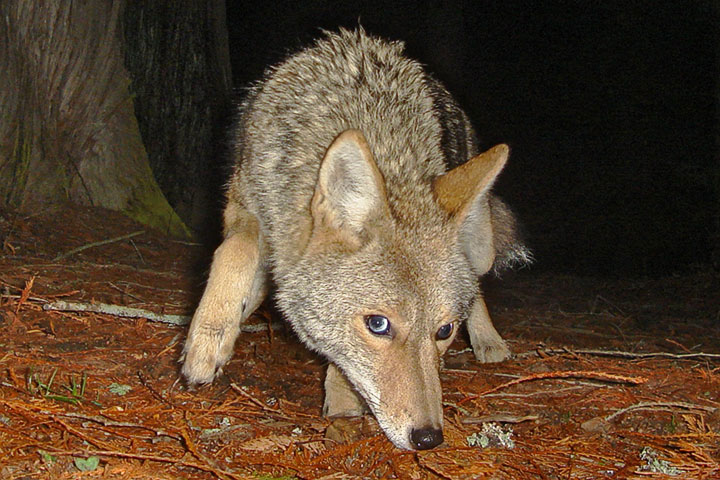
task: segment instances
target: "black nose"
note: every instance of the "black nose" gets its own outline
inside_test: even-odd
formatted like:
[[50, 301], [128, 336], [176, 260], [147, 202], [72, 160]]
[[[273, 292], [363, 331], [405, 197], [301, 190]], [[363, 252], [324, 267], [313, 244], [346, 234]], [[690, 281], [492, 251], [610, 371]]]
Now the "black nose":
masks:
[[412, 447], [419, 450], [431, 449], [443, 442], [443, 434], [441, 429], [431, 428], [423, 428], [421, 429], [413, 429], [410, 436]]

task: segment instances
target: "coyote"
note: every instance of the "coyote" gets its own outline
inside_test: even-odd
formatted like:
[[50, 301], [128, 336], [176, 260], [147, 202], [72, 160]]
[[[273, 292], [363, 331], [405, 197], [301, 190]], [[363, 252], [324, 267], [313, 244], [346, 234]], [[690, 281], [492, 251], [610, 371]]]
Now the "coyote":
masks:
[[235, 169], [228, 186], [224, 222], [224, 240], [215, 252], [206, 289], [193, 318], [184, 348], [182, 372], [190, 384], [211, 382], [231, 356], [241, 323], [261, 304], [270, 283], [275, 284], [277, 305], [302, 342], [329, 360], [325, 383], [324, 416], [359, 416], [369, 408], [390, 440], [403, 449], [430, 449], [443, 442], [442, 393], [439, 377], [441, 358], [465, 321], [476, 357], [481, 362], [497, 362], [509, 357], [510, 351], [491, 323], [479, 286], [479, 277], [491, 270], [529, 262], [529, 252], [517, 237], [514, 216], [505, 204], [490, 193], [491, 186], [508, 158], [509, 148], [502, 144], [480, 154], [470, 121], [443, 86], [423, 69], [421, 64], [403, 56], [404, 44], [375, 38], [361, 28], [325, 34], [323, 38], [268, 71], [263, 81], [251, 88], [241, 108], [234, 136]]

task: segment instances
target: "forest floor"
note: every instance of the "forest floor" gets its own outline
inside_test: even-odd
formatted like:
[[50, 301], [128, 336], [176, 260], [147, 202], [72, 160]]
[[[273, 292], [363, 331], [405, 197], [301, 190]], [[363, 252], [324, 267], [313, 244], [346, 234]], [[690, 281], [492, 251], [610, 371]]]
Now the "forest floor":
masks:
[[[257, 332], [242, 334], [225, 372], [213, 385], [190, 391], [179, 378], [178, 363], [187, 327], [111, 314], [43, 309], [59, 301], [132, 307], [164, 315], [191, 315], [202, 289], [211, 254], [201, 246], [162, 237], [111, 211], [78, 208], [41, 212], [31, 217], [0, 211], [0, 479], [130, 478], [135, 479], [271, 479], [276, 478], [547, 479], [652, 478], [719, 479], [720, 471], [720, 274], [706, 270], [654, 279], [599, 279], [522, 270], [485, 283], [487, 302], [498, 331], [507, 339], [516, 357], [498, 364], [478, 364], [462, 337], [450, 348], [442, 373], [446, 442], [434, 450], [415, 452], [395, 449], [370, 418], [329, 421], [321, 416], [325, 361], [305, 348], [271, 308], [262, 308], [250, 319]], [[72, 249], [141, 232], [135, 235], [72, 253]]]

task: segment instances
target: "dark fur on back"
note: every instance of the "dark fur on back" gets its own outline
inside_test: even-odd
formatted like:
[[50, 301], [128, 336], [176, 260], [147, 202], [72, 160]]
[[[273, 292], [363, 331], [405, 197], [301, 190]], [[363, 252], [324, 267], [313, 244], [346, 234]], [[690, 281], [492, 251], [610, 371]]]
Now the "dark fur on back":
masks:
[[441, 83], [429, 74], [427, 74], [426, 81], [430, 88], [434, 104], [435, 115], [439, 120], [442, 130], [441, 147], [444, 153], [445, 161], [448, 170], [456, 167], [479, 153], [476, 136], [467, 116], [454, 99]]

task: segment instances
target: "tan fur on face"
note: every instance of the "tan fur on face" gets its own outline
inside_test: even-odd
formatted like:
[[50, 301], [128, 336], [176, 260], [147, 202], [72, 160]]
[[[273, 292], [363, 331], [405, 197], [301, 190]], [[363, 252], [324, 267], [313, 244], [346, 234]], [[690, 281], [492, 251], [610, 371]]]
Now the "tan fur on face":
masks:
[[[382, 428], [395, 443], [410, 448], [409, 439], [410, 432], [414, 429], [433, 428], [442, 429], [442, 391], [439, 376], [442, 355], [451, 343], [457, 331], [457, 323], [454, 327], [451, 337], [438, 342], [435, 337], [436, 328], [450, 322], [449, 318], [438, 323], [432, 322], [429, 328], [420, 328], [395, 314], [384, 313], [390, 320], [393, 331], [392, 337], [374, 335], [368, 331], [362, 319], [358, 318], [353, 323], [354, 334], [363, 340], [365, 350], [373, 365], [371, 377], [365, 380], [365, 385], [372, 384], [369, 388], [365, 387], [368, 405], [376, 416]], [[330, 379], [337, 379], [337, 371], [331, 366], [326, 383], [326, 395], [330, 394], [338, 404], [345, 403], [345, 408], [357, 406], [345, 391], [338, 391], [342, 384], [333, 385], [331, 390], [327, 390]]]

